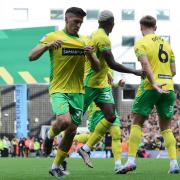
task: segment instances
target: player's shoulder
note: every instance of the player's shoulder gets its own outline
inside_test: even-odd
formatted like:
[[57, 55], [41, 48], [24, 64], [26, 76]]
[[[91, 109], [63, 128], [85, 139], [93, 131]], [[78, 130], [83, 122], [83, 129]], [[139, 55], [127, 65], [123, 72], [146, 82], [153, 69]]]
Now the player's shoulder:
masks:
[[136, 44], [144, 44], [149, 41], [154, 40], [152, 39], [156, 38], [157, 35], [153, 34], [150, 34], [146, 35], [142, 37], [136, 41]]
[[45, 41], [49, 42], [55, 40], [59, 38], [60, 35], [61, 37], [63, 33], [61, 32], [63, 31], [53, 31], [55, 32], [50, 32], [43, 36], [43, 38], [39, 41], [42, 42], [47, 42]]
[[104, 43], [111, 44], [111, 42], [108, 36], [103, 29], [99, 29], [95, 31], [93, 35], [93, 38], [95, 41]]
[[142, 38], [138, 39], [135, 43], [134, 47], [137, 47], [145, 44], [145, 40], [142, 36]]
[[48, 33], [47, 36], [51, 37], [55, 37], [64, 35], [64, 33], [61, 29], [60, 31], [56, 31]]
[[84, 45], [87, 45], [88, 44], [90, 40], [89, 36], [85, 35], [80, 34], [82, 35], [78, 34], [79, 35], [79, 39], [82, 43], [83, 42]]
[[106, 38], [108, 38], [107, 34], [105, 32], [102, 28], [100, 28], [98, 29], [92, 33], [92, 36]]
[[84, 41], [89, 41], [90, 39], [90, 37], [86, 35], [79, 35], [79, 38]]

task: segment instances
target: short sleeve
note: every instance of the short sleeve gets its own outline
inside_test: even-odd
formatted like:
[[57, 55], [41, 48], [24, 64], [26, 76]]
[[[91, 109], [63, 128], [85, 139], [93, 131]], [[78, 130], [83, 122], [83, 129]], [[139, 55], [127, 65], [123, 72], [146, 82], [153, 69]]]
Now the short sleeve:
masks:
[[97, 44], [99, 51], [102, 52], [104, 51], [111, 50], [111, 43], [109, 39], [105, 37], [101, 37], [103, 38], [99, 38], [99, 40]]
[[140, 42], [137, 42], [134, 47], [135, 54], [138, 59], [143, 56], [146, 56], [146, 53], [144, 44]]
[[53, 41], [54, 40], [52, 35], [51, 34], [50, 32], [49, 34], [47, 34], [40, 40], [40, 44], [47, 44]]

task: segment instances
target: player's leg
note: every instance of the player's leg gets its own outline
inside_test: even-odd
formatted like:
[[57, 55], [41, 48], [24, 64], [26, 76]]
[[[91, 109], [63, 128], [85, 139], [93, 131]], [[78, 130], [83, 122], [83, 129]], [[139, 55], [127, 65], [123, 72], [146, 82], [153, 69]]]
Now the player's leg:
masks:
[[69, 111], [71, 115], [71, 121], [70, 125], [66, 128], [64, 135], [57, 151], [56, 157], [55, 158], [51, 169], [49, 172], [52, 176], [59, 177], [66, 175], [60, 168], [60, 166], [64, 160], [67, 155], [70, 148], [72, 144], [74, 137], [75, 136], [77, 127], [81, 124], [81, 122], [83, 111], [84, 98], [82, 94], [68, 94], [68, 97]]
[[94, 132], [93, 132], [91, 136], [88, 140], [87, 142], [83, 147], [84, 150], [88, 152], [90, 152], [93, 147], [104, 135], [109, 129], [112, 125], [113, 124], [109, 122], [105, 119], [104, 119], [100, 121], [97, 125]]
[[84, 144], [87, 142], [93, 131], [93, 121], [92, 120], [94, 116], [92, 115], [95, 113], [92, 112], [90, 117], [88, 112], [88, 129], [90, 133], [84, 133], [78, 134], [75, 136], [73, 141], [76, 142]]
[[114, 100], [112, 95], [112, 91], [111, 88], [103, 88], [105, 89], [100, 89], [99, 92], [98, 98], [95, 99], [96, 104], [99, 106], [104, 116], [104, 118], [99, 122], [98, 122], [92, 135], [91, 138], [90, 137], [87, 143], [86, 143], [89, 148], [92, 148], [105, 134], [110, 128], [115, 120], [116, 119], [115, 110]]
[[[90, 135], [88, 139], [91, 137], [94, 131], [97, 124], [104, 116], [102, 112], [100, 110], [96, 111], [98, 109], [94, 108], [93, 109], [91, 113], [90, 118], [88, 115], [88, 128], [90, 132]], [[79, 154], [83, 159], [86, 165], [89, 165], [87, 166], [92, 167], [92, 162], [90, 160], [89, 152], [87, 153], [81, 148], [79, 148], [78, 151]]]
[[83, 112], [85, 114], [89, 107], [90, 106], [91, 106], [94, 100], [97, 96], [97, 89], [95, 88], [85, 87], [84, 103]]
[[115, 113], [115, 109], [114, 100], [112, 94], [112, 90], [109, 88], [106, 88], [102, 89], [98, 89], [97, 92], [95, 100], [96, 103], [100, 108], [104, 115], [105, 119], [102, 119], [96, 126], [94, 131], [91, 136], [83, 147], [78, 150], [79, 153], [82, 157], [83, 158], [85, 163], [90, 167], [92, 167], [92, 164], [89, 158], [89, 154], [94, 145], [101, 139], [110, 128], [115, 120], [116, 118]]
[[122, 168], [118, 173], [120, 174], [124, 174], [128, 172], [128, 171], [132, 171], [136, 169], [136, 156], [140, 142], [141, 142], [142, 134], [142, 125], [143, 123], [146, 119], [147, 118], [138, 114], [134, 114], [134, 121], [132, 126], [131, 127], [129, 138], [128, 155], [128, 159], [124, 166]]
[[[71, 123], [71, 125], [65, 130], [64, 135], [60, 144], [57, 150], [57, 152], [54, 160], [50, 171], [48, 172], [53, 176], [55, 175], [53, 174], [55, 171], [59, 171], [60, 167], [63, 163], [63, 162], [68, 155], [68, 152], [72, 144], [74, 137], [76, 133], [77, 126], [73, 123]], [[61, 171], [60, 177], [67, 175], [68, 174], [63, 172], [65, 171]]]
[[175, 139], [171, 129], [170, 127], [171, 123], [171, 118], [172, 120], [174, 110], [173, 110], [175, 98], [175, 95], [173, 91], [169, 91], [171, 92], [168, 94], [162, 94], [160, 99], [159, 100], [156, 105], [159, 116], [159, 122], [162, 136], [163, 136], [165, 144], [165, 146], [167, 149], [170, 161], [170, 166], [169, 173], [179, 173], [179, 167], [177, 162], [176, 147], [176, 139]]
[[67, 100], [67, 96], [65, 94], [59, 93], [53, 93], [55, 94], [51, 95], [51, 102], [53, 111], [56, 116], [56, 120], [53, 124], [49, 130], [46, 135], [46, 137], [44, 145], [44, 150], [46, 155], [48, 155], [50, 154], [52, 150], [52, 146], [55, 135], [56, 136], [62, 131], [66, 129], [70, 124], [71, 123], [71, 119], [69, 111], [69, 105]]
[[83, 133], [75, 135], [74, 140], [72, 141], [84, 144], [86, 143], [90, 136], [90, 134], [88, 133]]
[[153, 90], [151, 91], [145, 91], [141, 94], [137, 96], [136, 96], [135, 100], [133, 104], [132, 111], [134, 113], [133, 116], [133, 123], [131, 127], [129, 138], [128, 155], [128, 159], [124, 166], [123, 167], [119, 172], [120, 174], [124, 174], [128, 172], [128, 171], [132, 171], [136, 169], [136, 164], [135, 159], [136, 161], [136, 156], [140, 142], [141, 142], [142, 134], [142, 126], [144, 122], [147, 118], [155, 104], [157, 99], [159, 98], [159, 93], [158, 95], [156, 91]]
[[[169, 128], [165, 129], [167, 130], [162, 130], [161, 133], [164, 139], [165, 143], [165, 147], [166, 147], [168, 151], [168, 155], [170, 160], [170, 166], [169, 173], [179, 173], [180, 171], [177, 161], [176, 148], [176, 139], [175, 139], [171, 129]], [[161, 121], [164, 121], [164, 119], [161, 119]]]
[[119, 125], [113, 125], [110, 129], [110, 134], [112, 138], [112, 151], [114, 158], [115, 162], [115, 166], [114, 168], [115, 172], [118, 172], [121, 168], [121, 153], [122, 151], [120, 139], [121, 136], [120, 127]]

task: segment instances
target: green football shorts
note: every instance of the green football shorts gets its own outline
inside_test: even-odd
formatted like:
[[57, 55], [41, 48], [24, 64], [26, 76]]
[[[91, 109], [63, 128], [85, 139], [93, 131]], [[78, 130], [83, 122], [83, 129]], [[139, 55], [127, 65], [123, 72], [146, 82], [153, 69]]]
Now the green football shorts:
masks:
[[68, 112], [70, 113], [72, 120], [78, 127], [81, 123], [83, 113], [84, 99], [84, 94], [78, 93], [55, 93], [50, 96], [53, 113], [57, 115], [62, 115]]
[[84, 112], [86, 112], [88, 107], [89, 107], [89, 106], [93, 101], [97, 104], [98, 103], [107, 103], [114, 104], [114, 99], [112, 93], [112, 89], [110, 88], [95, 88], [87, 87], [86, 85], [85, 90], [84, 107]]
[[[88, 117], [88, 128], [90, 132], [94, 132], [96, 126], [104, 117], [104, 115], [102, 111], [95, 111], [89, 119]], [[116, 111], [115, 110], [116, 117], [115, 122], [114, 120], [113, 126], [120, 126], [120, 120], [118, 115]]]
[[132, 107], [132, 112], [135, 113], [139, 114], [143, 116], [148, 117], [152, 110], [154, 106], [156, 106], [157, 112], [160, 118], [165, 119], [172, 119], [173, 114], [174, 110], [175, 95], [174, 91], [171, 91], [167, 94], [162, 94], [155, 90], [145, 90], [140, 96], [136, 96]]

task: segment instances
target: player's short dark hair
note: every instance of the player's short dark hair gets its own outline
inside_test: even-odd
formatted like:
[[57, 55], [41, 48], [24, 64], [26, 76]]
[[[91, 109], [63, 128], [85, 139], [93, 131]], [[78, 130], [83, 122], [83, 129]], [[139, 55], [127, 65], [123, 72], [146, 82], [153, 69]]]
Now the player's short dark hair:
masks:
[[156, 20], [153, 16], [147, 15], [143, 17], [140, 19], [140, 24], [145, 26], [146, 27], [155, 27], [156, 25]]
[[87, 16], [86, 15], [86, 12], [83, 11], [83, 9], [76, 7], [71, 7], [67, 9], [65, 13], [65, 15], [69, 13], [71, 13], [78, 16], [83, 17]]

